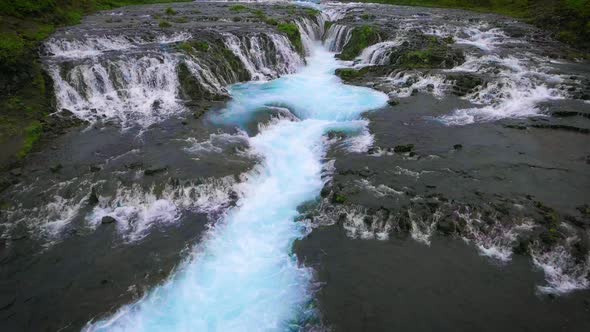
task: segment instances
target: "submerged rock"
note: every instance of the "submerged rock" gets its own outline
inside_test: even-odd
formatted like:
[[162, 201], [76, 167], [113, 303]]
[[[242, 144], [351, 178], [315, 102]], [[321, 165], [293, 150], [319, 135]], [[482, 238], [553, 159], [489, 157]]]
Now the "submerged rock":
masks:
[[399, 153], [406, 153], [410, 152], [414, 149], [414, 145], [412, 144], [407, 144], [403, 145], [396, 145], [394, 148], [394, 152]]
[[101, 224], [112, 224], [117, 222], [118, 221], [114, 218], [110, 216], [104, 216], [101, 220]]
[[167, 171], [168, 169], [167, 165], [162, 167], [155, 167], [144, 170], [144, 175], [149, 176], [150, 176]]

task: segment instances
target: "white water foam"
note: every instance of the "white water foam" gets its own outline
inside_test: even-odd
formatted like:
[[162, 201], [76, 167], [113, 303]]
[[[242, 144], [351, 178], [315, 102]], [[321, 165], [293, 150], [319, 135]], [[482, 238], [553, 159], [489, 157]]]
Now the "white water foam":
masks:
[[176, 223], [180, 218], [183, 212], [188, 210], [198, 212], [212, 214], [220, 211], [231, 203], [231, 194], [237, 187], [233, 177], [229, 176], [220, 179], [207, 179], [196, 184], [188, 183], [181, 185], [166, 185], [160, 192], [153, 187], [147, 190], [138, 185], [127, 188], [120, 186], [112, 196], [104, 197], [99, 197], [99, 201], [87, 218], [91, 227], [97, 227], [105, 216], [116, 219], [116, 226], [119, 232], [129, 243], [140, 240], [148, 234], [150, 229], [159, 225], [168, 225]]
[[57, 66], [50, 67], [50, 73], [53, 78], [58, 105], [58, 109], [68, 109], [81, 119], [93, 122], [100, 119], [116, 119], [124, 128], [138, 124], [143, 127], [147, 127], [183, 110], [183, 106], [177, 100], [178, 79], [176, 71], [177, 60], [170, 55], [152, 56], [146, 55], [138, 58], [133, 57], [111, 61], [86, 63], [75, 66], [65, 73]]
[[364, 49], [358, 58], [358, 59], [354, 62], [360, 66], [375, 65], [385, 65], [389, 64], [390, 60], [390, 56], [394, 48], [399, 46], [403, 43], [403, 39], [399, 38], [394, 40], [377, 43], [368, 47]]
[[535, 265], [544, 272], [546, 281], [548, 285], [537, 287], [540, 292], [545, 293], [558, 295], [568, 293], [577, 290], [590, 288], [590, 254], [586, 254], [586, 262], [578, 263], [571, 253], [571, 248], [566, 247], [579, 239], [575, 236], [567, 239], [565, 245], [558, 245], [547, 252], [535, 247], [532, 248], [531, 253], [532, 260]]
[[507, 262], [511, 260], [513, 252], [513, 248], [516, 243], [518, 236], [530, 232], [534, 227], [533, 221], [527, 218], [514, 220], [508, 225], [503, 225], [500, 221], [491, 222], [484, 222], [479, 214], [470, 212], [468, 209], [465, 211], [455, 211], [455, 215], [465, 222], [465, 230], [463, 238], [467, 243], [472, 242], [476, 245], [481, 255], [495, 259], [501, 262]]
[[[225, 33], [224, 38], [225, 45], [239, 58], [250, 74], [253, 80], [264, 80], [277, 78], [282, 75], [293, 73], [303, 65], [303, 60], [285, 36], [271, 33], [267, 34], [259, 34], [244, 36], [241, 38], [233, 34]], [[270, 49], [274, 49], [277, 53], [270, 53]]]
[[517, 118], [539, 115], [540, 110], [538, 104], [547, 100], [565, 99], [564, 93], [555, 86], [562, 81], [562, 76], [545, 72], [543, 66], [535, 65], [532, 58], [520, 59], [512, 56], [508, 57], [502, 57], [495, 55], [491, 55], [482, 57], [469, 56], [464, 64], [451, 70], [456, 72], [489, 73], [495, 71], [492, 75], [493, 79], [482, 88], [466, 97], [472, 102], [484, 106], [456, 110], [452, 114], [440, 117], [445, 124], [452, 125], [463, 125], [478, 122], [492, 121], [508, 117]]

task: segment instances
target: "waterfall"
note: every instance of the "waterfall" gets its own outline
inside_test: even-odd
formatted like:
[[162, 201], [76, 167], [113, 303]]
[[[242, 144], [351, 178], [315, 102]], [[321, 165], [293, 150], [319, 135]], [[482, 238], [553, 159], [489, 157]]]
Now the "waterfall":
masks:
[[[180, 86], [178, 68], [183, 63], [205, 94], [211, 96], [227, 96], [227, 85], [251, 78], [257, 80], [273, 79], [295, 71], [305, 63], [286, 36], [274, 33], [258, 33], [240, 36], [230, 33], [222, 33], [222, 47], [230, 50], [251, 76], [246, 76], [236, 71], [235, 65], [221, 51], [211, 55], [205, 54], [184, 54], [174, 48], [178, 43], [192, 40], [192, 35], [186, 32], [178, 32], [173, 34], [147, 38], [131, 36], [100, 36], [72, 38], [68, 36], [53, 38], [44, 45], [45, 61], [54, 82], [58, 110], [67, 109], [81, 119], [91, 122], [102, 120], [113, 120], [124, 128], [135, 126], [147, 127], [181, 112], [185, 109], [179, 94]], [[311, 39], [316, 39], [321, 32], [320, 26], [309, 19], [304, 19], [299, 24], [306, 48], [311, 47]], [[213, 41], [211, 47], [219, 49]]]
[[325, 23], [323, 15], [316, 16], [316, 21], [306, 17], [302, 17], [295, 20], [295, 22], [298, 27], [304, 47], [306, 54], [309, 55], [313, 47], [314, 42], [321, 39], [324, 33], [324, 23]]
[[352, 29], [348, 26], [337, 24], [333, 24], [328, 30], [325, 34], [325, 39], [324, 43], [330, 51], [336, 52], [340, 52], [348, 42], [350, 40], [352, 33]]
[[223, 33], [225, 44], [241, 61], [254, 80], [263, 80], [276, 78], [282, 75], [295, 72], [299, 67], [303, 65], [303, 60], [285, 36], [273, 33], [248, 35], [240, 37], [233, 34]]
[[52, 65], [49, 70], [54, 82], [57, 101], [59, 109], [68, 109], [80, 118], [92, 122], [101, 119], [115, 119], [124, 127], [135, 124], [145, 127], [157, 122], [182, 109], [182, 105], [178, 103], [177, 97], [178, 79], [176, 74], [177, 60], [173, 56], [166, 54], [127, 55], [114, 59], [100, 59], [92, 61], [74, 62], [68, 62]]
[[387, 41], [378, 43], [370, 46], [363, 50], [361, 54], [358, 58], [358, 63], [362, 65], [385, 65], [389, 64], [390, 60], [390, 56], [393, 49], [394, 48], [402, 44], [403, 40], [394, 40], [392, 41]]

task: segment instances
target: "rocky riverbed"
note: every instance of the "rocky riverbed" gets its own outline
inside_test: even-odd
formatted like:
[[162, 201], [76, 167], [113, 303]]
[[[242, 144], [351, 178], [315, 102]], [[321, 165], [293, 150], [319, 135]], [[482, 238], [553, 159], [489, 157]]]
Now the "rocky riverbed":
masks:
[[454, 10], [343, 3], [314, 4], [197, 2], [180, 4], [140, 6], [102, 12], [86, 18], [81, 25], [57, 31], [41, 49], [46, 70], [54, 81], [56, 105], [56, 138], [31, 155], [23, 165], [3, 175], [0, 197], [0, 280], [0, 327], [14, 331], [77, 330], [140, 298], [177, 271], [207, 237], [207, 231], [219, 224], [249, 196], [243, 185], [264, 159], [252, 151], [251, 139], [279, 120], [304, 118], [287, 102], [269, 102], [254, 113], [238, 112], [229, 120], [224, 113], [236, 82], [271, 80], [301, 71], [318, 40], [343, 61], [335, 73], [346, 83], [375, 89], [388, 95], [389, 105], [363, 115], [367, 126], [361, 131], [331, 130], [324, 138], [328, 150], [322, 161], [324, 186], [318, 198], [300, 206], [297, 221], [312, 233], [293, 244], [298, 263], [315, 269], [314, 281], [321, 285], [311, 306], [319, 312], [313, 322], [301, 323], [302, 328], [332, 328], [336, 330], [451, 329], [582, 331], [588, 328], [590, 272], [590, 186], [588, 134], [590, 129], [590, 64], [578, 58], [580, 53], [553, 40], [543, 31], [503, 17]]

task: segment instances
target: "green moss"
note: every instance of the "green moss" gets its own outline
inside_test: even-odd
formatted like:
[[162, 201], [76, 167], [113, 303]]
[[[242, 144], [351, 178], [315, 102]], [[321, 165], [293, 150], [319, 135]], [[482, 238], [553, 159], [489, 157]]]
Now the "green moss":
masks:
[[248, 9], [249, 8], [243, 5], [233, 5], [229, 7], [229, 10], [234, 12], [238, 12], [247, 11]]
[[448, 46], [452, 42], [446, 38], [445, 39], [433, 36], [423, 36], [423, 40], [416, 49], [413, 48], [401, 47], [395, 50], [391, 55], [391, 60], [397, 67], [410, 69], [427, 68], [450, 68], [464, 61], [464, 55], [460, 52]]
[[17, 63], [20, 58], [24, 55], [27, 50], [26, 43], [23, 38], [18, 35], [14, 33], [0, 33], [0, 58], [3, 64], [13, 64]]
[[362, 75], [361, 71], [349, 68], [343, 68], [341, 69], [337, 69], [335, 73], [338, 76], [342, 79], [346, 81], [349, 81], [362, 76]]
[[276, 19], [272, 18], [268, 18], [263, 21], [267, 24], [275, 26], [278, 26], [279, 22]]
[[171, 15], [176, 15], [177, 13], [173, 8], [169, 7], [165, 10], [165, 14], [168, 15], [173, 16]]
[[339, 56], [343, 60], [352, 60], [358, 56], [365, 48], [379, 42], [380, 38], [378, 29], [371, 26], [365, 25], [366, 26], [358, 27], [354, 28], [351, 34], [351, 37], [349, 41], [345, 46]]
[[173, 26], [168, 22], [166, 21], [162, 21], [157, 25], [161, 28], [169, 28]]
[[336, 194], [335, 196], [334, 194], [332, 201], [335, 203], [341, 204], [345, 203], [347, 199], [346, 196], [340, 194]]
[[20, 158], [24, 158], [32, 149], [35, 143], [40, 139], [42, 132], [42, 126], [40, 122], [35, 121], [25, 128], [25, 136], [23, 146], [21, 150], [19, 151], [18, 156]]
[[192, 54], [196, 51], [202, 52], [206, 52], [208, 51], [210, 47], [208, 43], [204, 41], [192, 41], [188, 42], [183, 42], [177, 45], [176, 47], [180, 50], [186, 53]]
[[407, 68], [429, 68], [433, 67], [433, 63], [434, 53], [432, 49], [427, 49], [425, 50], [421, 50], [409, 52], [403, 56], [401, 66]]
[[304, 8], [304, 10], [307, 14], [312, 16], [316, 16], [320, 14], [320, 11], [316, 9], [312, 8]]
[[305, 53], [304, 52], [303, 43], [302, 45], [301, 37], [300, 33], [296, 24], [292, 23], [279, 23], [277, 27], [280, 32], [282, 32], [287, 35], [287, 36], [297, 51], [301, 54]]
[[266, 19], [266, 15], [264, 11], [260, 10], [255, 10], [252, 12], [254, 16], [263, 20]]
[[189, 21], [187, 17], [180, 17], [172, 19], [173, 22], [178, 23], [188, 23], [188, 21]]

